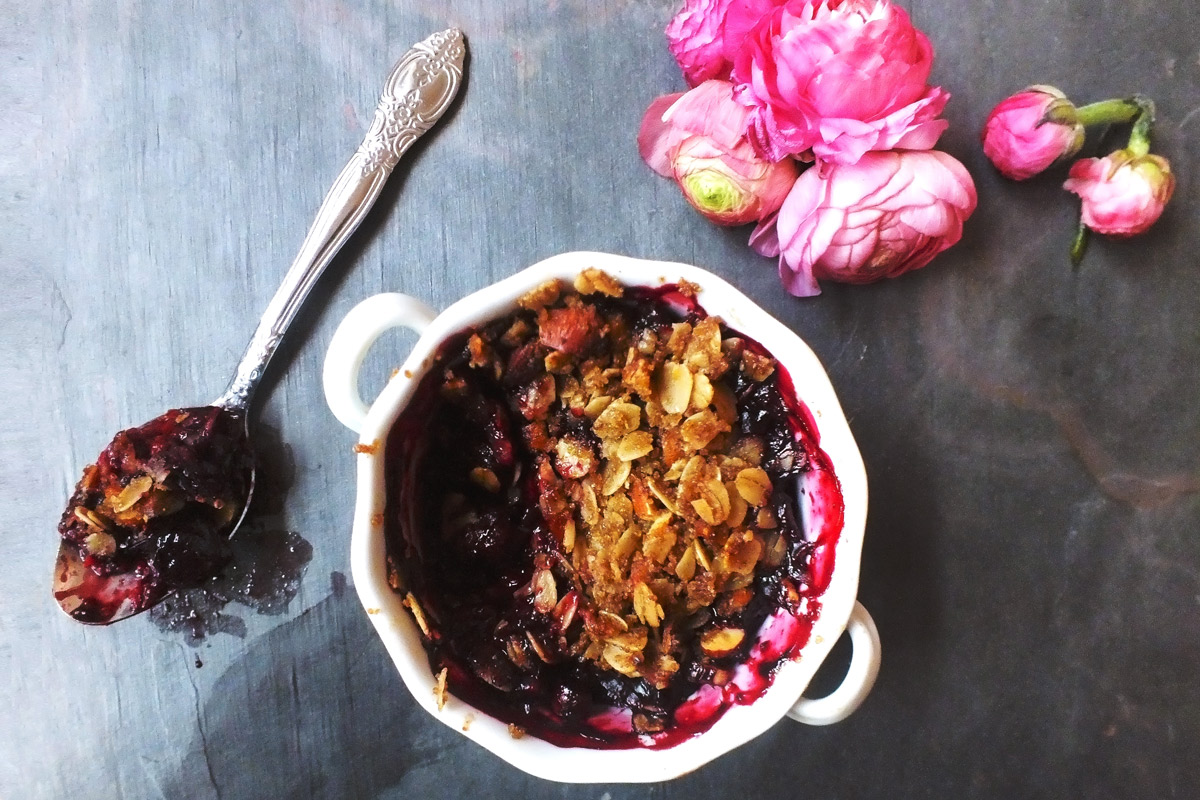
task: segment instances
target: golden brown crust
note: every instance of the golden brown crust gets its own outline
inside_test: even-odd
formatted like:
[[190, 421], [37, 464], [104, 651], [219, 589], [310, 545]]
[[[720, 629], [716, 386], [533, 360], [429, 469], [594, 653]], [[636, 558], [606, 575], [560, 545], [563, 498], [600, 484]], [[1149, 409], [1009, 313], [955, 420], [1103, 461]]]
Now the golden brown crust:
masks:
[[[752, 380], [764, 380], [774, 369], [773, 359], [748, 352], [740, 339], [723, 340], [720, 319], [711, 317], [673, 324], [668, 332], [630, 329], [631, 321], [610, 311], [597, 298], [622, 296], [622, 284], [599, 270], [587, 269], [574, 281], [574, 290], [559, 281], [546, 282], [521, 298], [518, 305], [529, 311], [489, 342], [482, 332], [469, 340], [470, 366], [520, 377], [519, 411], [529, 422], [521, 431], [537, 465], [541, 509], [577, 579], [574, 591], [560, 598], [548, 567], [539, 567], [529, 591], [541, 613], [580, 615], [584, 622], [568, 649], [607, 668], [665, 687], [679, 667], [679, 626], [695, 626], [695, 613], [712, 605], [727, 612], [743, 608], [752, 596], [747, 587], [760, 560], [782, 557], [770, 510], [771, 481], [762, 468], [763, 441], [735, 434], [736, 399], [722, 376], [739, 368]], [[556, 402], [583, 421], [594, 440], [550, 433], [545, 422]], [[705, 632], [702, 647], [716, 654], [737, 646], [746, 632], [723, 627]], [[514, 660], [543, 657], [540, 643], [532, 638], [509, 648]], [[495, 476], [481, 473], [471, 478], [491, 491]], [[681, 283], [679, 291], [693, 298], [700, 288]], [[513, 354], [500, 364], [495, 343]], [[534, 344], [549, 354], [531, 363]]]

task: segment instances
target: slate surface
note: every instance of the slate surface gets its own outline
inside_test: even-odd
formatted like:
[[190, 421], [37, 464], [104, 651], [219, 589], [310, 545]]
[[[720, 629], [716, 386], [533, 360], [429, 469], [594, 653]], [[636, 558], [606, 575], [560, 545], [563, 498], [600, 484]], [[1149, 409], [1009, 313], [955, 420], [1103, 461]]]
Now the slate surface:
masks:
[[[746, 231], [711, 227], [640, 162], [632, 138], [649, 99], [683, 85], [660, 35], [675, 1], [449, 2], [5, 2], [0, 31], [3, 60], [3, 372], [0, 544], [0, 796], [15, 798], [567, 797], [1148, 798], [1200, 796], [1200, 459], [1200, 332], [1196, 131], [1200, 129], [1200, 55], [1191, 0], [1069, 0], [1055, 3], [907, 2], [939, 51], [934, 79], [953, 93], [943, 147], [969, 165], [981, 199], [962, 244], [923, 271], [871, 288], [828, 286], [819, 298], [799, 301], [782, 293], [771, 265], [744, 247]], [[347, 543], [352, 497], [352, 438], [323, 407], [320, 362], [337, 320], [360, 299], [383, 290], [405, 290], [438, 307], [557, 251], [593, 249], [697, 263], [729, 278], [811, 343], [830, 371], [869, 468], [871, 500], [860, 593], [884, 637], [883, 671], [873, 695], [851, 720], [822, 730], [784, 721], [752, 743], [687, 777], [663, 786], [562, 787], [526, 777], [426, 716], [407, 695], [348, 585]], [[106, 630], [80, 627], [59, 614], [47, 593], [57, 515], [80, 470], [118, 429], [219, 394], [330, 181], [363, 135], [385, 70], [408, 45], [452, 22], [470, 35], [469, 83], [457, 113], [405, 162], [357, 238], [334, 264], [279, 355], [260, 407], [259, 442], [273, 474], [238, 568], [287, 561], [298, 583], [261, 588], [239, 572], [223, 588], [233, 598], [203, 635], [146, 616]], [[993, 102], [1031, 82], [1054, 82], [1081, 102], [1141, 90], [1159, 101], [1158, 145], [1180, 176], [1175, 199], [1158, 227], [1135, 243], [1095, 242], [1084, 269], [1073, 273], [1063, 257], [1075, 211], [1058, 174], [1023, 185], [1004, 183], [986, 165], [975, 135]], [[367, 389], [380, 387], [410, 339], [386, 337], [368, 364]]]

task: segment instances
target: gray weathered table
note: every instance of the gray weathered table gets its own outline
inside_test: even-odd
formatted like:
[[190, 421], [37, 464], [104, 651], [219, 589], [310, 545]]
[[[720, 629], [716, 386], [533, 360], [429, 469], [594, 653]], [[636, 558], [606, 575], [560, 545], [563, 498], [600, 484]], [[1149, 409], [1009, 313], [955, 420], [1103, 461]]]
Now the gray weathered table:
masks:
[[[963, 243], [924, 271], [872, 288], [827, 287], [819, 299], [795, 300], [781, 291], [771, 264], [745, 248], [746, 231], [711, 227], [640, 162], [632, 137], [650, 98], [683, 85], [660, 34], [675, 0], [342, 2], [14, 2], [0, 21], [5, 76], [3, 298], [4, 385], [0, 609], [0, 793], [6, 798], [134, 797], [856, 797], [1200, 797], [1200, 391], [1200, 205], [1195, 198], [1200, 62], [1191, 0], [1031, 3], [906, 3], [940, 51], [934, 78], [954, 93], [942, 146], [969, 165], [981, 200]], [[544, 256], [578, 248], [698, 263], [728, 277], [808, 340], [830, 370], [868, 465], [872, 498], [860, 595], [875, 615], [884, 641], [884, 667], [875, 692], [850, 721], [822, 730], [785, 721], [749, 745], [682, 780], [663, 786], [560, 787], [528, 778], [431, 719], [407, 695], [348, 585], [347, 547], [352, 485], [351, 438], [326, 411], [318, 382], [323, 351], [339, 318], [357, 301], [380, 290], [406, 290], [438, 307]], [[285, 345], [262, 400], [260, 445], [273, 472], [234, 573], [189, 625], [186, 607], [101, 630], [78, 626], [56, 611], [48, 592], [56, 517], [80, 469], [119, 428], [218, 394], [330, 181], [361, 137], [385, 70], [410, 43], [453, 22], [468, 31], [472, 53], [465, 97], [451, 118], [405, 162], [353, 244], [335, 263]], [[1160, 103], [1158, 143], [1180, 175], [1176, 199], [1154, 232], [1132, 243], [1097, 242], [1080, 272], [1064, 261], [1075, 207], [1053, 177], [1019, 186], [1001, 181], [986, 165], [975, 136], [992, 103], [1031, 82], [1054, 82], [1082, 101], [1141, 89]], [[410, 341], [398, 333], [375, 352], [366, 388], [377, 390]], [[265, 585], [249, 573], [257, 564], [284, 565], [292, 578]]]

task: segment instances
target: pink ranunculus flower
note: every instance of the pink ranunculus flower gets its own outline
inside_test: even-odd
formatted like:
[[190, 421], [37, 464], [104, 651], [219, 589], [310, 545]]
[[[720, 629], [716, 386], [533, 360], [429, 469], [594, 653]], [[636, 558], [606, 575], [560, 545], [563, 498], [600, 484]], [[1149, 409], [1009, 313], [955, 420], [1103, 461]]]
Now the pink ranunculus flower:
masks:
[[1137, 235], [1147, 230], [1161, 215], [1175, 188], [1175, 179], [1167, 159], [1153, 154], [1138, 155], [1128, 150], [1121, 150], [1102, 158], [1081, 159], [1073, 164], [1064, 188], [1082, 199], [1082, 222], [1088, 228], [1098, 233], [1121, 237]]
[[763, 255], [780, 256], [780, 274], [786, 289], [797, 297], [820, 294], [817, 278], [850, 283], [868, 283], [925, 266], [932, 258], [960, 240], [964, 222], [976, 208], [977, 196], [973, 182], [964, 165], [945, 153], [930, 150], [868, 152], [855, 164], [811, 168], [801, 175], [775, 218], [762, 222], [751, 237], [751, 244]]
[[709, 79], [729, 80], [733, 59], [750, 29], [773, 9], [787, 0], [685, 0], [684, 6], [669, 23], [666, 29], [669, 49], [676, 59], [689, 85], [693, 87]]
[[658, 174], [675, 179], [689, 203], [713, 222], [724, 225], [738, 225], [760, 220], [779, 209], [797, 177], [798, 168], [792, 159], [774, 163], [759, 157], [744, 135], [747, 110], [733, 99], [733, 85], [712, 79], [683, 94], [665, 95], [655, 100], [647, 111], [638, 136], [639, 149], [643, 158]]
[[775, 161], [790, 155], [841, 164], [854, 164], [867, 151], [897, 149], [931, 149], [948, 124], [937, 118], [950, 96], [940, 88], [927, 85], [935, 53], [926, 36], [912, 25], [906, 11], [883, 0], [790, 0], [760, 21], [746, 36], [735, 59], [732, 80], [738, 87], [737, 99], [751, 109], [748, 135], [760, 154]]
[[1074, 155], [1084, 143], [1084, 127], [1079, 122], [1075, 107], [1060, 90], [1051, 86], [1032, 86], [1001, 101], [990, 113], [981, 136], [985, 154], [1005, 177], [1015, 180], [1024, 180], [1040, 173], [1059, 160]]

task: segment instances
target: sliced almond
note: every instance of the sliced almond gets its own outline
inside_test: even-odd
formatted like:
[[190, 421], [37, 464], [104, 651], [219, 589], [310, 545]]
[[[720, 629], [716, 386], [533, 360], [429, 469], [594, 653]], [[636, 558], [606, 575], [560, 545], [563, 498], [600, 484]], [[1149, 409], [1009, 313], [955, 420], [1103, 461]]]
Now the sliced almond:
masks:
[[700, 479], [705, 467], [705, 461], [703, 457], [699, 455], [693, 455], [686, 463], [678, 479], [681, 486], [686, 487], [690, 486]]
[[91, 510], [81, 506], [77, 506], [72, 510], [75, 517], [96, 531], [107, 532], [108, 526], [105, 520], [97, 514]]
[[730, 505], [730, 509], [725, 521], [725, 524], [731, 528], [737, 528], [742, 526], [748, 512], [748, 504], [732, 484], [726, 484], [726, 490], [729, 495]]
[[598, 624], [600, 627], [600, 634], [605, 638], [628, 631], [628, 625], [621, 616], [605, 610], [601, 610], [598, 614]]
[[593, 398], [584, 406], [584, 415], [590, 419], [594, 420], [612, 403], [613, 397], [602, 395]]
[[111, 502], [113, 511], [119, 513], [127, 510], [136, 504], [153, 486], [154, 482], [152, 477], [148, 475], [140, 475], [131, 480]]
[[740, 645], [744, 638], [745, 634], [742, 630], [730, 627], [722, 627], [705, 631], [701, 636], [700, 642], [702, 650], [709, 655], [716, 656], [730, 652]]
[[675, 573], [678, 578], [685, 582], [690, 581], [695, 574], [696, 564], [695, 547], [687, 547], [680, 557], [676, 566]]
[[617, 459], [610, 459], [606, 464], [601, 492], [605, 496], [611, 496], [623, 487], [631, 472], [631, 466], [630, 462]]
[[633, 554], [638, 548], [639, 533], [636, 527], [632, 526], [626, 529], [616, 544], [613, 553], [616, 558], [623, 561]]
[[553, 615], [558, 623], [559, 631], [563, 633], [570, 627], [575, 617], [579, 604], [579, 594], [576, 590], [571, 590], [560, 599], [553, 612]]
[[736, 477], [735, 484], [738, 492], [745, 501], [755, 507], [763, 507], [769, 502], [772, 490], [771, 480], [767, 472], [758, 466], [741, 470]]
[[657, 396], [660, 404], [665, 412], [669, 414], [678, 414], [686, 411], [691, 396], [693, 385], [692, 372], [682, 364], [670, 361], [663, 364], [660, 370], [657, 383]]
[[640, 430], [627, 433], [621, 440], [617, 447], [616, 454], [620, 460], [628, 462], [647, 455], [653, 448], [653, 436], [649, 431]]
[[698, 410], [702, 410], [707, 408], [712, 403], [714, 396], [714, 388], [709, 378], [704, 373], [699, 373], [693, 376], [692, 391], [690, 399], [690, 406]]
[[558, 601], [557, 587], [552, 572], [548, 569], [540, 569], [535, 572], [532, 582], [534, 608], [540, 613], [547, 614], [553, 611]]
[[655, 519], [643, 539], [642, 551], [645, 556], [658, 563], [662, 563], [669, 554], [676, 541], [676, 534], [671, 525], [672, 514], [666, 512]]
[[672, 494], [667, 490], [656, 480], [651, 479], [647, 481], [647, 485], [650, 491], [672, 514], [679, 515], [679, 508]]
[[545, 663], [551, 663], [553, 659], [537, 637], [531, 631], [526, 631], [526, 636], [532, 648], [539, 659]]

